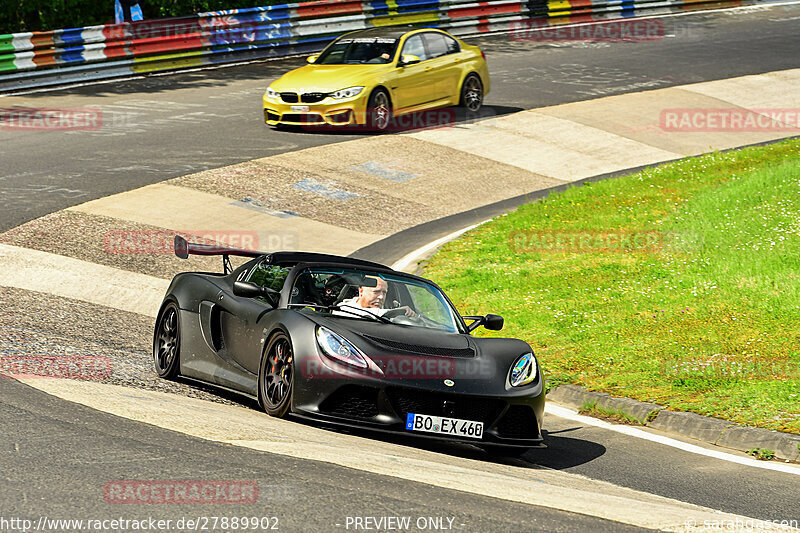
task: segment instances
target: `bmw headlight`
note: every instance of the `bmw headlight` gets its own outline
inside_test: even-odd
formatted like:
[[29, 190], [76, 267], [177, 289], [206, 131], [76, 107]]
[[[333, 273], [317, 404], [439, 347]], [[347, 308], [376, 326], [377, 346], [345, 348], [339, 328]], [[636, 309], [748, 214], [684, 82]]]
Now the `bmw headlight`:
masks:
[[335, 360], [349, 364], [361, 368], [365, 368], [368, 366], [365, 358], [355, 346], [341, 336], [322, 326], [318, 326], [316, 332], [317, 341], [324, 354]]
[[270, 87], [268, 87], [265, 92], [265, 97], [273, 99], [277, 99], [279, 95], [279, 93]]
[[510, 372], [510, 382], [513, 387], [526, 385], [534, 381], [537, 375], [537, 367], [536, 360], [533, 353], [528, 353], [519, 357], [512, 366]]
[[351, 98], [356, 96], [361, 93], [364, 88], [363, 86], [356, 86], [336, 91], [330, 94], [331, 97], [335, 99], [342, 99]]

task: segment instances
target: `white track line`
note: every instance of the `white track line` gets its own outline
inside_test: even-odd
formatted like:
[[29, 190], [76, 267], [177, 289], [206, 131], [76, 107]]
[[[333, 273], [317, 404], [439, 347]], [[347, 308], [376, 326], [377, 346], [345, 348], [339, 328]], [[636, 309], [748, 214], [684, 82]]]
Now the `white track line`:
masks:
[[413, 251], [400, 259], [390, 267], [394, 270], [403, 271], [421, 258], [427, 253], [450, 241], [455, 239], [464, 233], [488, 221], [488, 220], [459, 230], [427, 244]]
[[790, 464], [760, 461], [746, 457], [742, 457], [721, 451], [713, 450], [674, 439], [669, 437], [648, 432], [632, 426], [617, 424], [613, 424], [597, 419], [579, 414], [575, 411], [552, 403], [547, 403], [545, 412], [551, 415], [602, 428], [611, 431], [661, 444], [693, 453], [731, 462], [737, 464], [781, 472], [800, 476], [800, 467], [794, 466]]

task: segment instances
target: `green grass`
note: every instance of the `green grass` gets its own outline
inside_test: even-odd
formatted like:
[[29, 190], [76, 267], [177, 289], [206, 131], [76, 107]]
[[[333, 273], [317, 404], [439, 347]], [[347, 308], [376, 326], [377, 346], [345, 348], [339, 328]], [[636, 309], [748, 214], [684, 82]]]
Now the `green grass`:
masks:
[[769, 449], [764, 449], [756, 447], [748, 450], [745, 452], [748, 454], [759, 460], [772, 460], [775, 456], [774, 451]]
[[599, 405], [593, 401], [588, 401], [583, 403], [578, 413], [582, 414], [611, 419], [630, 425], [643, 425], [642, 422], [629, 414], [622, 409], [610, 409]]
[[[443, 247], [425, 266], [425, 275], [441, 285], [464, 314], [496, 312], [505, 316], [506, 328], [498, 334], [479, 329], [481, 335], [520, 337], [533, 345], [551, 386], [566, 382], [759, 427], [800, 433], [800, 140], [791, 140], [771, 145], [686, 159], [625, 177], [574, 188], [493, 220]], [[642, 234], [652, 246], [598, 247], [597, 236]], [[543, 248], [543, 236], [569, 235], [587, 233], [587, 239], [567, 248]]]

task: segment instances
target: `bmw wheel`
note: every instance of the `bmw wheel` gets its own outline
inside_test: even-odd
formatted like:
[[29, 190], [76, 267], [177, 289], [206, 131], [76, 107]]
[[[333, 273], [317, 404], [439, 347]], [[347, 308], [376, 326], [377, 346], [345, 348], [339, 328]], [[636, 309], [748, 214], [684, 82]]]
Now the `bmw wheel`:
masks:
[[472, 113], [479, 111], [482, 105], [483, 99], [483, 86], [479, 77], [475, 74], [469, 74], [464, 81], [462, 85], [460, 105]]
[[378, 89], [371, 94], [367, 105], [367, 121], [369, 128], [375, 131], [384, 131], [389, 127], [392, 116], [392, 112], [390, 100], [388, 95], [383, 89]]
[[155, 370], [160, 377], [167, 379], [173, 379], [178, 375], [180, 344], [179, 314], [177, 305], [173, 302], [169, 302], [162, 310], [157, 321], [154, 336], [153, 354]]
[[294, 377], [293, 354], [290, 340], [283, 332], [273, 335], [265, 349], [259, 373], [259, 398], [264, 409], [269, 415], [277, 417], [284, 417], [289, 410], [292, 401]]

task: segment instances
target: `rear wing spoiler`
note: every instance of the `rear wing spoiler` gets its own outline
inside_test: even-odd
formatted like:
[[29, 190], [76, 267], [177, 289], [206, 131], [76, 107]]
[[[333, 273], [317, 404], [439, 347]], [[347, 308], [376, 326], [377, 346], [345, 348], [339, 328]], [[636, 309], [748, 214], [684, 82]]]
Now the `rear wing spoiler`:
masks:
[[182, 259], [186, 259], [191, 255], [201, 255], [206, 256], [221, 255], [223, 259], [223, 264], [224, 274], [229, 274], [232, 270], [230, 260], [230, 256], [251, 257], [259, 257], [266, 254], [265, 253], [252, 250], [238, 249], [215, 245], [195, 243], [190, 243], [183, 237], [179, 235], [175, 235], [174, 242], [174, 247], [175, 255]]

